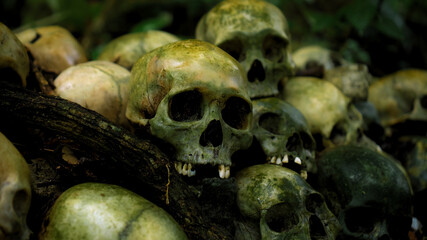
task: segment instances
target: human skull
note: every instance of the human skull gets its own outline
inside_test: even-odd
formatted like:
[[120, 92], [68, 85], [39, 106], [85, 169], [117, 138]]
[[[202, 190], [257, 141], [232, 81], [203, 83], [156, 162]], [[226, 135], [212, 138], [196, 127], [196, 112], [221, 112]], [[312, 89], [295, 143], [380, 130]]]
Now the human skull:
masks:
[[29, 73], [29, 59], [27, 53], [27, 51], [23, 45], [7, 26], [0, 22], [0, 67], [1, 75], [5, 80], [10, 81], [10, 79], [6, 79], [11, 77], [16, 76], [22, 86], [26, 87], [26, 79]]
[[[286, 82], [286, 86], [282, 94], [283, 99], [298, 109], [305, 117], [309, 125], [310, 131], [313, 135], [318, 134], [322, 135], [322, 141], [324, 145], [347, 144], [356, 141], [363, 122], [362, 116], [352, 104], [350, 104], [350, 99], [343, 95], [341, 91], [331, 83], [318, 78], [310, 77], [295, 77]], [[330, 142], [327, 144], [324, 142]]]
[[28, 240], [31, 232], [28, 227], [26, 221], [27, 216], [31, 201], [31, 194], [30, 171], [28, 166], [24, 158], [9, 140], [0, 132], [0, 239], [5, 240]]
[[259, 230], [260, 238], [253, 235], [241, 237], [241, 235], [246, 235], [245, 231], [239, 231], [245, 226], [237, 227], [236, 239], [289, 240], [334, 239], [339, 230], [339, 225], [336, 218], [327, 207], [322, 195], [315, 190], [295, 172], [286, 168], [275, 165], [265, 164], [251, 166], [242, 170], [236, 174], [237, 192], [237, 204], [241, 214], [246, 221], [246, 224], [253, 223], [248, 229], [252, 231], [255, 229]]
[[427, 121], [427, 71], [419, 69], [408, 69], [406, 70], [401, 70], [395, 73], [386, 76], [378, 80], [371, 85], [369, 89], [369, 94], [368, 101], [372, 102], [379, 114], [383, 126], [386, 127], [409, 120]]
[[128, 122], [125, 113], [128, 98], [129, 88], [130, 72], [120, 65], [106, 61], [97, 60], [75, 65], [63, 71], [54, 81], [55, 89], [55, 93], [59, 96], [70, 101], [77, 103], [86, 108], [96, 111], [111, 121], [122, 126], [127, 126]]
[[43, 226], [42, 230], [39, 235], [39, 240], [76, 239], [139, 239], [143, 240], [147, 239], [169, 239], [178, 240], [187, 239], [186, 235], [182, 229], [178, 224], [166, 211], [140, 196], [124, 188], [114, 185], [98, 183], [83, 183], [70, 188], [60, 195], [50, 210]]
[[267, 161], [275, 164], [287, 166], [288, 163], [294, 162], [301, 165], [301, 176], [307, 178], [307, 170], [312, 171], [314, 166], [315, 142], [312, 136], [305, 118], [296, 108], [289, 104], [278, 98], [261, 98], [263, 99], [253, 100], [253, 115], [254, 119], [253, 123], [252, 132], [254, 136], [258, 141], [267, 157]]
[[210, 42], [218, 46], [227, 52], [241, 63], [247, 75], [248, 83], [248, 90], [251, 98], [256, 98], [277, 95], [279, 92], [279, 83], [284, 78], [293, 75], [293, 64], [290, 52], [290, 36], [287, 21], [281, 10], [272, 4], [264, 1], [256, 0], [226, 0], [221, 2], [202, 17], [197, 26], [196, 33], [196, 38]]
[[292, 53], [292, 57], [295, 64], [296, 68], [297, 75], [302, 76], [312, 76], [322, 78], [325, 71], [332, 69], [336, 67], [343, 66], [349, 64], [338, 53], [324, 47], [319, 46], [315, 45], [310, 45], [299, 48]]
[[69, 67], [87, 61], [87, 59], [83, 48], [80, 44], [68, 30], [59, 26], [47, 26], [35, 28], [25, 30], [16, 34], [18, 38], [28, 49], [34, 59], [36, 65], [40, 67], [43, 71], [58, 74]]
[[218, 165], [220, 178], [228, 178], [230, 174], [231, 156], [237, 150], [248, 148], [253, 140], [250, 131], [252, 120], [252, 104], [246, 90], [244, 72], [239, 63], [222, 50], [207, 42], [196, 40], [186, 40], [172, 43], [156, 49], [144, 55], [134, 66], [131, 72], [130, 92], [126, 115], [132, 123], [142, 126], [149, 127], [151, 134], [172, 144], [175, 148], [177, 161], [175, 165], [178, 172], [184, 175], [191, 176], [195, 174], [194, 166], [204, 164]]
[[178, 41], [179, 38], [169, 33], [163, 31], [155, 30], [145, 32], [137, 33], [130, 33], [119, 37], [109, 42], [100, 54], [97, 60], [104, 60], [113, 62], [118, 64], [130, 70], [136, 61], [144, 54], [156, 48], [172, 42]]
[[351, 99], [352, 102], [359, 102], [366, 101], [368, 97], [369, 86], [372, 81], [372, 77], [368, 71], [367, 66], [362, 64], [347, 64], [349, 65], [339, 66], [325, 71], [324, 75], [324, 79], [334, 84], [337, 88], [341, 90], [344, 95]]
[[412, 220], [412, 190], [405, 171], [396, 161], [388, 156], [366, 148], [357, 146], [338, 146], [322, 153], [318, 162], [318, 179], [319, 191], [323, 193], [331, 210], [338, 218], [343, 228], [343, 239], [364, 239], [368, 240], [387, 239], [407, 239]]

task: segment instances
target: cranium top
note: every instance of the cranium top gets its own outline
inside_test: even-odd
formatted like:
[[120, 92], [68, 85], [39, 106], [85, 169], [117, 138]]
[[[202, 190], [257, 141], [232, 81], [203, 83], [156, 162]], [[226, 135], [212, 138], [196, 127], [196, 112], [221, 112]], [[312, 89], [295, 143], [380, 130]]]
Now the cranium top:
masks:
[[[258, 0], [225, 0], [216, 6], [203, 17], [205, 18], [201, 20], [197, 28], [196, 36], [203, 36], [204, 40], [211, 42], [216, 45], [217, 45], [233, 37], [235, 32], [238, 32], [257, 35], [260, 31], [274, 30], [277, 35], [289, 40], [290, 36], [287, 21], [280, 9], [273, 5], [267, 2]], [[208, 28], [201, 26], [204, 24], [209, 24]]]
[[207, 42], [196, 40], [186, 40], [172, 43], [156, 49], [146, 54], [136, 62], [131, 71], [130, 90], [129, 99], [125, 116], [133, 123], [140, 126], [145, 126], [155, 136], [169, 142], [175, 147], [177, 160], [176, 167], [179, 172], [192, 177], [195, 173], [191, 167], [196, 164], [204, 164], [219, 165], [220, 177], [226, 178], [230, 175], [231, 156], [235, 151], [250, 147], [252, 136], [249, 131], [252, 121], [252, 105], [245, 86], [245, 75], [238, 62], [221, 49]]

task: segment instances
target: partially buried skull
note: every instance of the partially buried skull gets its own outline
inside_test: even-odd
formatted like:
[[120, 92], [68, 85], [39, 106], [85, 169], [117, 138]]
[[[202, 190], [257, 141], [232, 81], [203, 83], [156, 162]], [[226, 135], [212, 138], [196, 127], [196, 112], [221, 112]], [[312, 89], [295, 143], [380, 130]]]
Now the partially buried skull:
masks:
[[338, 222], [336, 218], [327, 207], [323, 197], [320, 193], [316, 191], [303, 179], [298, 174], [291, 170], [275, 165], [263, 164], [249, 167], [239, 172], [236, 176], [238, 190], [237, 195], [237, 204], [243, 219], [237, 224], [236, 239], [291, 240], [311, 240], [315, 239], [320, 240], [333, 240], [340, 229]]
[[15, 80], [15, 83], [21, 83], [18, 85], [26, 86], [26, 79], [29, 73], [29, 60], [26, 49], [22, 43], [18, 39], [15, 35], [7, 26], [0, 22], [0, 71], [1, 79], [7, 81], [7, 82]]
[[24, 240], [29, 239], [31, 233], [26, 222], [27, 214], [30, 206], [31, 198], [30, 171], [28, 166], [25, 160], [18, 150], [14, 146], [1, 132], [0, 134], [0, 239], [5, 240]]
[[343, 228], [343, 235], [341, 239], [364, 239], [368, 240], [399, 239], [407, 239], [411, 224], [413, 207], [412, 198], [412, 190], [405, 171], [394, 159], [364, 147], [352, 146], [339, 146], [328, 150], [321, 155], [318, 168], [318, 181], [319, 189], [328, 201], [329, 207], [338, 218]]
[[46, 217], [42, 230], [39, 235], [39, 240], [80, 239], [98, 239], [129, 240], [133, 239], [148, 240], [157, 239], [186, 240], [187, 236], [178, 224], [166, 211], [140, 196], [126, 189], [115, 185], [96, 183], [84, 183], [72, 187], [67, 190], [58, 198]]
[[323, 146], [327, 147], [332, 145], [347, 144], [356, 141], [359, 135], [362, 124], [362, 116], [352, 104], [350, 104], [350, 99], [345, 96], [336, 86], [329, 82], [318, 78], [310, 77], [295, 77], [288, 81], [282, 95], [283, 99], [291, 104], [299, 110], [305, 117], [308, 123], [310, 130], [313, 135], [321, 136], [320, 140], [317, 138], [318, 147]]
[[240, 62], [245, 70], [249, 84], [249, 94], [251, 98], [256, 98], [272, 96], [278, 94], [280, 81], [284, 78], [293, 75], [293, 62], [290, 53], [290, 35], [287, 21], [282, 11], [272, 4], [265, 1], [255, 0], [226, 0], [221, 2], [207, 13], [199, 22], [196, 31], [196, 38], [210, 42], [220, 47]]
[[262, 98], [264, 99], [253, 100], [254, 118], [252, 131], [256, 139], [260, 144], [262, 149], [267, 157], [267, 161], [273, 164], [288, 166], [293, 163], [301, 165], [301, 174], [305, 179], [307, 176], [307, 170], [312, 171], [314, 166], [315, 142], [312, 136], [305, 118], [296, 108], [282, 100], [277, 98]]
[[177, 161], [175, 165], [178, 172], [184, 175], [191, 176], [195, 175], [196, 166], [210, 164], [218, 167], [220, 178], [226, 178], [230, 177], [231, 155], [238, 150], [248, 148], [253, 140], [250, 131], [252, 120], [252, 104], [246, 91], [245, 84], [246, 77], [239, 63], [222, 50], [209, 43], [197, 40], [186, 40], [172, 43], [156, 49], [146, 54], [136, 62], [131, 72], [130, 92], [126, 115], [133, 124], [148, 128], [151, 134], [170, 143], [176, 150], [175, 154]]
[[96, 60], [83, 63], [70, 67], [62, 72], [54, 81], [55, 89], [55, 93], [59, 96], [70, 101], [77, 103], [84, 107], [95, 111], [102, 115], [114, 123], [124, 126], [128, 126], [128, 122], [125, 116], [126, 105], [128, 100], [130, 73], [127, 69], [117, 64], [106, 61]]
[[131, 33], [123, 35], [109, 42], [100, 54], [97, 60], [104, 60], [113, 62], [118, 64], [130, 70], [134, 64], [141, 56], [150, 51], [156, 48], [169, 43], [174, 42], [179, 40], [179, 38], [169, 33], [163, 31], [155, 30], [150, 31], [137, 33]]

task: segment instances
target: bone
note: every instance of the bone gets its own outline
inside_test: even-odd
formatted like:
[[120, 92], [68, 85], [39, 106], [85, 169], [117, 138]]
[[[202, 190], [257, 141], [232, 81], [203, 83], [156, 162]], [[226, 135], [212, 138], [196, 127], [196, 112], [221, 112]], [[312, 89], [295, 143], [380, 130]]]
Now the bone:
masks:
[[301, 165], [302, 163], [301, 159], [298, 157], [296, 157], [294, 161], [295, 163]]
[[278, 165], [282, 165], [282, 161], [280, 157], [281, 156], [279, 156], [276, 161], [277, 166]]
[[175, 163], [175, 168], [179, 174], [182, 174], [182, 162], [177, 162], [179, 163]]
[[224, 179], [229, 178], [230, 174], [230, 166], [226, 166], [222, 164], [218, 166], [218, 169], [220, 178]]
[[300, 175], [304, 180], [307, 180], [308, 175], [306, 170], [301, 170]]
[[289, 162], [288, 155], [285, 155], [282, 160], [282, 163], [288, 163]]

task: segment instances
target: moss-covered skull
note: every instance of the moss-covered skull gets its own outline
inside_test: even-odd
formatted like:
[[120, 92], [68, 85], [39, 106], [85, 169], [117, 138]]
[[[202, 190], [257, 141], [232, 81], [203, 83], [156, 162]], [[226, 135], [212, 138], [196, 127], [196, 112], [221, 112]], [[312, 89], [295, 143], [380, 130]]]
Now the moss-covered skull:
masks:
[[419, 69], [406, 69], [386, 76], [373, 83], [370, 87], [368, 101], [372, 102], [378, 111], [382, 124], [386, 127], [409, 120], [423, 121], [427, 122], [427, 71]]
[[[336, 218], [327, 207], [322, 195], [313, 189], [306, 181], [293, 171], [276, 165], [265, 164], [263, 165], [255, 165], [242, 170], [236, 176], [238, 190], [237, 195], [237, 204], [244, 221], [237, 225], [236, 238], [240, 240], [247, 239], [280, 240], [308, 240], [312, 239], [333, 240], [339, 231], [339, 225]], [[257, 233], [261, 235], [256, 237]]]
[[26, 87], [26, 79], [29, 73], [29, 60], [26, 49], [22, 43], [18, 39], [11, 31], [7, 26], [0, 22], [0, 66], [1, 78], [7, 81], [13, 81], [14, 75], [17, 81], [23, 86]]
[[[358, 137], [359, 131], [362, 125], [362, 116], [352, 104], [350, 104], [350, 99], [343, 95], [341, 91], [331, 83], [318, 78], [310, 77], [295, 77], [288, 81], [282, 95], [283, 99], [298, 109], [305, 117], [308, 123], [312, 135], [319, 134], [323, 137], [323, 144], [328, 145], [345, 144], [355, 141]], [[330, 143], [325, 144], [325, 141]]]
[[128, 240], [134, 239], [145, 240], [159, 239], [182, 240], [187, 239], [185, 233], [175, 220], [164, 210], [142, 197], [124, 188], [114, 185], [95, 183], [84, 183], [75, 186], [65, 191], [56, 201], [49, 213], [46, 219], [42, 230], [39, 235], [39, 240], [61, 240], [70, 239], [93, 240], [97, 239]]
[[254, 136], [260, 144], [264, 152], [267, 157], [267, 161], [274, 164], [289, 166], [288, 164], [295, 163], [301, 165], [301, 174], [305, 179], [307, 176], [307, 167], [310, 172], [314, 164], [315, 142], [312, 136], [305, 118], [295, 107], [278, 98], [262, 98], [264, 99], [253, 100], [253, 106], [254, 118], [252, 132]]
[[43, 71], [51, 73], [58, 74], [69, 67], [87, 61], [87, 58], [83, 48], [80, 44], [68, 30], [59, 26], [46, 26], [30, 29], [28, 29], [18, 33], [17, 34], [18, 39], [26, 46], [33, 57], [36, 65], [40, 67]]
[[9, 140], [0, 132], [0, 239], [5, 240], [28, 240], [30, 237], [30, 231], [27, 225], [26, 220], [31, 201], [31, 194], [30, 171], [28, 166], [24, 158]]
[[104, 60], [113, 62], [118, 64], [130, 70], [136, 61], [144, 54], [156, 48], [172, 42], [178, 41], [179, 38], [169, 33], [163, 31], [155, 30], [145, 32], [137, 33], [132, 33], [126, 34], [115, 39], [110, 42], [106, 46], [100, 54], [97, 60]]
[[63, 71], [54, 81], [55, 89], [55, 93], [59, 96], [70, 101], [77, 103], [86, 108], [96, 111], [113, 122], [122, 126], [129, 126], [125, 114], [129, 91], [130, 71], [119, 65], [111, 62], [98, 60], [75, 65]]
[[318, 180], [319, 190], [323, 193], [329, 204], [330, 208], [338, 218], [343, 228], [344, 239], [364, 239], [368, 240], [387, 239], [407, 239], [412, 220], [412, 190], [405, 171], [395, 160], [370, 149], [356, 146], [339, 146], [322, 153], [318, 165]]
[[191, 176], [195, 174], [194, 166], [198, 164], [206, 164], [219, 165], [220, 178], [228, 178], [230, 173], [231, 156], [236, 150], [248, 148], [253, 140], [250, 131], [252, 120], [252, 104], [246, 90], [244, 73], [239, 63], [222, 50], [209, 43], [197, 40], [186, 40], [172, 43], [156, 49], [144, 55], [134, 66], [131, 72], [130, 92], [126, 115], [130, 121], [141, 126], [149, 127], [150, 132], [154, 135], [171, 143], [176, 148], [176, 158], [178, 162], [174, 165], [181, 174]]
[[293, 74], [293, 64], [290, 52], [290, 36], [287, 21], [281, 10], [272, 4], [265, 1], [257, 0], [226, 0], [221, 2], [207, 13], [199, 22], [196, 31], [196, 38], [210, 42], [218, 46], [227, 52], [242, 64], [247, 75], [250, 98], [256, 98], [277, 95], [279, 90], [279, 84], [282, 79]]

